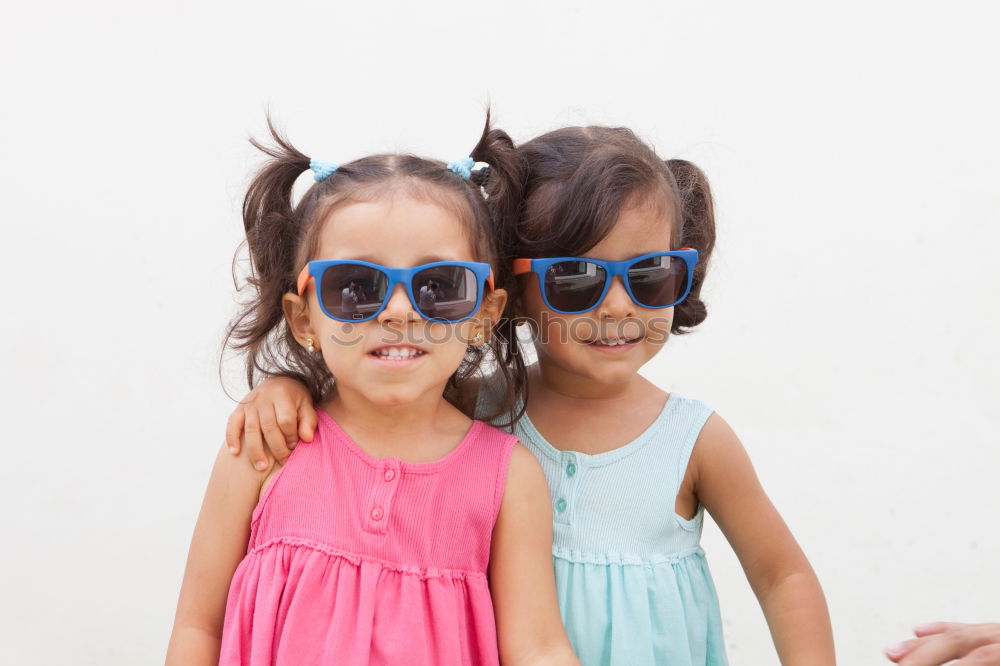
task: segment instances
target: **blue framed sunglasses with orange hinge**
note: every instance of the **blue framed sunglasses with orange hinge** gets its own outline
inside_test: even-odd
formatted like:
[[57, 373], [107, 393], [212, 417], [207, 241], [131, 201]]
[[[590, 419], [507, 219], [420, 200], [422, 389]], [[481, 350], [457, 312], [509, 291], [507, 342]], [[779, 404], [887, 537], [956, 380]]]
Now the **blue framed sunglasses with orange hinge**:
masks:
[[317, 288], [317, 299], [324, 314], [332, 319], [344, 322], [357, 323], [373, 320], [384, 310], [397, 284], [403, 284], [414, 309], [424, 318], [433, 321], [456, 323], [470, 318], [480, 308], [485, 286], [494, 289], [493, 273], [489, 264], [480, 262], [435, 262], [408, 268], [390, 268], [369, 262], [350, 260], [313, 260], [304, 265], [297, 279], [298, 296], [304, 295], [311, 277]]
[[677, 305], [687, 297], [692, 285], [694, 269], [698, 262], [698, 251], [691, 248], [682, 248], [677, 250], [646, 254], [622, 261], [606, 261], [582, 257], [520, 258], [514, 260], [513, 271], [515, 275], [535, 273], [545, 305], [553, 311], [564, 314], [580, 314], [594, 309], [603, 301], [615, 276], [620, 277], [632, 301], [643, 308], [662, 309]]

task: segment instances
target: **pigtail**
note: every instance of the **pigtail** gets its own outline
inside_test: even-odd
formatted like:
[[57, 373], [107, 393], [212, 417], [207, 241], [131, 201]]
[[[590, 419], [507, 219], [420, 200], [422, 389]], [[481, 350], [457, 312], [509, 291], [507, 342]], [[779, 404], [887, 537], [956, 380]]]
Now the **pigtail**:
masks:
[[[506, 290], [511, 297], [516, 293], [512, 266], [515, 229], [522, 202], [527, 169], [526, 162], [507, 133], [491, 127], [489, 110], [482, 135], [469, 155], [477, 162], [489, 165], [473, 173], [469, 184], [474, 188], [473, 197], [481, 200], [484, 193], [490, 218], [489, 239], [484, 239], [487, 246], [492, 246], [495, 286]], [[491, 413], [479, 412], [475, 418], [494, 422], [501, 427], [513, 424], [523, 412], [527, 384], [525, 364], [517, 338], [517, 321], [513, 299], [509, 298], [504, 310], [489, 335], [488, 342], [481, 347], [470, 347], [463, 369], [453, 378], [456, 382], [482, 374], [481, 365], [487, 353], [493, 357], [495, 367], [489, 378], [491, 400], [479, 402], [489, 409]], [[519, 402], [521, 406], [515, 415]]]
[[686, 299], [675, 308], [672, 330], [673, 334], [684, 334], [707, 318], [707, 307], [699, 297], [716, 239], [716, 231], [713, 200], [708, 180], [701, 169], [689, 161], [677, 159], [665, 160], [667, 168], [675, 181], [681, 215], [679, 247], [691, 247], [699, 251], [699, 262], [695, 268], [691, 289]]
[[309, 167], [310, 161], [308, 157], [293, 147], [274, 126], [272, 120], [267, 118], [268, 129], [277, 146], [267, 146], [251, 138], [250, 143], [271, 158], [259, 171], [249, 186], [243, 202], [243, 219], [254, 272], [260, 275], [272, 275], [288, 268], [291, 258], [289, 251], [294, 252], [296, 238], [294, 233], [299, 225], [295, 223], [291, 197], [295, 181]]
[[[506, 131], [490, 127], [490, 112], [488, 111], [482, 136], [470, 154], [474, 160], [488, 164], [484, 177], [476, 178], [485, 191], [489, 208], [495, 224], [494, 230], [500, 251], [505, 249], [507, 240], [513, 236], [523, 197], [527, 168], [526, 161]], [[510, 265], [504, 264], [501, 268], [508, 272], [512, 270]]]
[[242, 212], [250, 258], [250, 274], [246, 281], [254, 292], [227, 329], [223, 351], [228, 347], [245, 355], [248, 387], [253, 389], [259, 376], [288, 376], [302, 381], [310, 390], [317, 402], [332, 389], [332, 379], [320, 355], [307, 353], [295, 339], [284, 318], [282, 295], [295, 289], [296, 260], [303, 238], [305, 221], [302, 210], [311, 208], [308, 202], [315, 198], [314, 187], [298, 207], [292, 207], [292, 191], [295, 181], [310, 167], [310, 159], [294, 147], [275, 127], [269, 116], [268, 129], [275, 145], [268, 146], [251, 137], [250, 143], [270, 158], [252, 179], [243, 201]]

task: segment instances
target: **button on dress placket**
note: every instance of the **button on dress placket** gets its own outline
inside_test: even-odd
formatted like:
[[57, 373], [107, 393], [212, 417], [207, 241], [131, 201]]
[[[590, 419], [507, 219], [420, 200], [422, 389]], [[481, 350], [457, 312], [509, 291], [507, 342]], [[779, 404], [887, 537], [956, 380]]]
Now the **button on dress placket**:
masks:
[[553, 501], [553, 514], [555, 522], [569, 525], [575, 508], [576, 497], [581, 475], [581, 462], [576, 454], [572, 452], [563, 452], [560, 458], [560, 468], [559, 481]]
[[379, 461], [379, 466], [374, 477], [373, 485], [369, 494], [369, 500], [366, 505], [362, 507], [364, 524], [366, 531], [380, 535], [386, 534], [394, 497], [401, 478], [401, 465], [398, 459], [391, 458]]

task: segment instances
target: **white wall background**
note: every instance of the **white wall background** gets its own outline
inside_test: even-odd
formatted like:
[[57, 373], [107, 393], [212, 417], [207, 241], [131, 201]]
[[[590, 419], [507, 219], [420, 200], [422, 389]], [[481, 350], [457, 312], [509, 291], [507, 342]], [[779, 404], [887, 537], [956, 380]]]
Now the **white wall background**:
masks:
[[[882, 664], [881, 646], [907, 637], [912, 623], [937, 619], [979, 621], [1000, 619], [1000, 436], [998, 331], [1000, 183], [1000, 21], [995, 3], [759, 2], [478, 3], [194, 2], [7, 2], [0, 34], [0, 185], [3, 189], [0, 297], [5, 309], [0, 340], [6, 353], [0, 399], [5, 467], [0, 488], [0, 664], [154, 664], [162, 661], [194, 519], [232, 401], [222, 392], [216, 362], [224, 325], [235, 309], [229, 262], [241, 236], [239, 198], [257, 158], [245, 138], [261, 134], [266, 105], [305, 152], [338, 161], [390, 148], [451, 159], [467, 154], [481, 126], [484, 103], [491, 99], [498, 123], [520, 140], [564, 124], [597, 123], [632, 126], [663, 154], [693, 159], [709, 173], [717, 197], [719, 242], [706, 294], [711, 316], [695, 335], [675, 339], [645, 371], [662, 386], [712, 403], [741, 435], [770, 494], [812, 560], [829, 598], [841, 664]], [[710, 524], [704, 540], [719, 589], [732, 665], [777, 664], [762, 613], [725, 539]], [[232, 364], [227, 386], [242, 396], [238, 365]]]

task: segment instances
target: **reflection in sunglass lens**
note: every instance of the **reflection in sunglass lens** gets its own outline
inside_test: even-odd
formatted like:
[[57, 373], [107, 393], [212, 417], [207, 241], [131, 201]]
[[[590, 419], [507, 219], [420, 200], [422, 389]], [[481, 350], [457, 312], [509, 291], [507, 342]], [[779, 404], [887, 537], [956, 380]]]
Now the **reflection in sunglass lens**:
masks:
[[446, 321], [455, 321], [469, 316], [474, 312], [478, 298], [478, 283], [475, 273], [467, 267], [442, 265], [425, 269], [414, 275], [411, 287], [420, 313], [424, 318]]
[[545, 272], [543, 289], [548, 303], [553, 309], [569, 313], [585, 311], [595, 305], [603, 292], [607, 274], [603, 267], [587, 261], [563, 261], [551, 265]]
[[650, 307], [664, 307], [674, 304], [684, 291], [687, 281], [687, 266], [681, 257], [657, 256], [635, 263], [629, 268], [628, 277], [633, 296], [638, 303]]
[[385, 299], [388, 281], [386, 275], [371, 267], [348, 264], [333, 265], [323, 272], [320, 289], [320, 299], [329, 314], [341, 320], [363, 320], [369, 318], [378, 311]]

